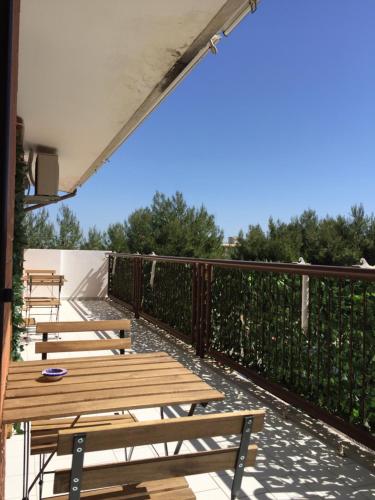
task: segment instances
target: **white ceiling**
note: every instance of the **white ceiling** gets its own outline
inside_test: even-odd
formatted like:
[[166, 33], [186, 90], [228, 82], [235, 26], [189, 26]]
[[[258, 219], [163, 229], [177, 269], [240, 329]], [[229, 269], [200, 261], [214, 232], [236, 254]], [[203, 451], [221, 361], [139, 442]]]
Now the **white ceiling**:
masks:
[[51, 148], [58, 152], [60, 167], [60, 190], [70, 192], [85, 181], [125, 139], [170, 89], [182, 74], [185, 67], [207, 48], [210, 38], [242, 12], [249, 2], [241, 0], [21, 0], [18, 113], [23, 118], [25, 126], [25, 144], [28, 149]]

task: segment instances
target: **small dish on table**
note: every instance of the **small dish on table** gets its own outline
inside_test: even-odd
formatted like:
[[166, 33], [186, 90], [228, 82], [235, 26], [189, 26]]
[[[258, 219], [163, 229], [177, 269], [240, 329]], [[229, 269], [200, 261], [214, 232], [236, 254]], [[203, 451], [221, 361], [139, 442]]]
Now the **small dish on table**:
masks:
[[52, 382], [60, 380], [68, 373], [68, 370], [64, 368], [55, 367], [51, 367], [43, 370], [42, 373], [43, 376], [46, 381], [50, 381]]

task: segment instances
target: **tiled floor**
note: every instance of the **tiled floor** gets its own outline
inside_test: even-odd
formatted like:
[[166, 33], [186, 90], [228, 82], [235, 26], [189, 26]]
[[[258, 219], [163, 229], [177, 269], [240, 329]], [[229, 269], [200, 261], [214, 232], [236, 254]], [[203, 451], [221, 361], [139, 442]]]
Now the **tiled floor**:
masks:
[[[277, 500], [326, 498], [331, 499], [369, 499], [375, 497], [375, 476], [366, 469], [350, 459], [339, 457], [335, 451], [295, 424], [282, 418], [271, 406], [267, 411], [265, 431], [253, 437], [259, 448], [256, 467], [246, 469], [240, 498]], [[205, 411], [225, 411], [264, 407], [250, 386], [238, 385], [228, 378], [221, 376], [205, 362], [191, 355], [175, 343], [171, 342], [157, 330], [142, 321], [133, 321], [132, 334], [133, 347], [136, 352], [157, 351], [166, 351], [226, 395], [224, 402], [210, 404]], [[112, 307], [106, 301], [64, 301], [60, 316], [60, 320], [101, 319], [131, 317], [131, 313]], [[188, 480], [198, 500], [224, 500], [230, 498], [231, 479], [233, 475], [231, 471], [191, 476]], [[22, 436], [14, 435], [7, 443], [7, 461], [6, 500], [20, 500], [22, 496]], [[233, 444], [233, 440], [220, 438], [215, 440], [200, 440], [184, 443], [181, 453], [188, 451], [201, 450]], [[85, 464], [103, 463], [124, 460], [124, 451], [120, 449], [107, 452], [86, 454]], [[145, 458], [163, 454], [163, 445], [135, 448], [133, 458]], [[160, 418], [158, 409], [136, 411], [138, 419]], [[33, 342], [37, 339], [34, 334], [23, 354], [25, 360], [35, 358]], [[57, 457], [51, 463], [51, 469], [68, 467], [69, 463], [65, 457]], [[47, 475], [42, 495], [47, 496], [52, 494], [53, 475]], [[168, 408], [169, 415], [185, 413], [186, 407]], [[97, 333], [75, 333], [73, 338], [95, 338]], [[30, 474], [34, 475], [38, 467], [38, 459], [32, 456]], [[34, 500], [38, 498], [37, 491], [33, 491], [29, 499]], [[45, 316], [39, 315], [35, 318], [40, 321], [46, 320]]]

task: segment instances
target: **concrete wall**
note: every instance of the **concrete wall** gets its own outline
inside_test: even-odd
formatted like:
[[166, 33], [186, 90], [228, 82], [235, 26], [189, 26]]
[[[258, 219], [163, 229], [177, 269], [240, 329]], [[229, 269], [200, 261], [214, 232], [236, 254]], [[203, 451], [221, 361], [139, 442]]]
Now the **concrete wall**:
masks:
[[[66, 280], [61, 293], [61, 298], [104, 298], [107, 293], [107, 274], [108, 264], [104, 251], [88, 250], [61, 250], [39, 249], [26, 249], [24, 255], [24, 269], [54, 269], [56, 273], [64, 275]], [[32, 296], [49, 296], [51, 293], [50, 287], [33, 287]], [[55, 296], [57, 293], [57, 287], [55, 287]]]

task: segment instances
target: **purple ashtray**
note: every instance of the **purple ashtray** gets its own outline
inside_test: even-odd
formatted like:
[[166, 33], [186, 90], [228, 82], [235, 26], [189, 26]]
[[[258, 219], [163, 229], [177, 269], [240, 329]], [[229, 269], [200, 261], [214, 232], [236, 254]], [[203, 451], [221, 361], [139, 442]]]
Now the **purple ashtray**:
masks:
[[61, 379], [63, 377], [68, 373], [68, 370], [64, 368], [52, 367], [46, 369], [42, 371], [42, 374], [46, 380], [52, 381], [56, 381]]

